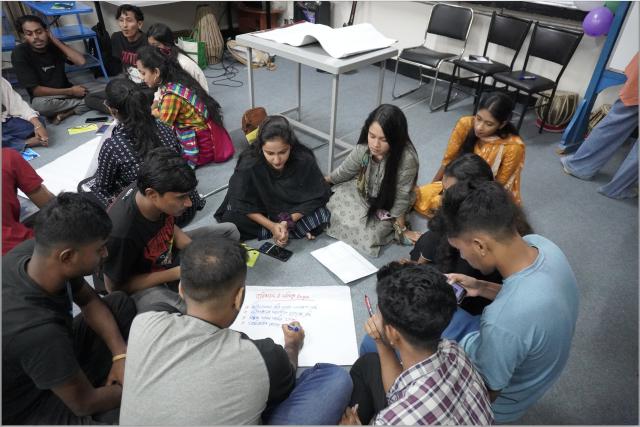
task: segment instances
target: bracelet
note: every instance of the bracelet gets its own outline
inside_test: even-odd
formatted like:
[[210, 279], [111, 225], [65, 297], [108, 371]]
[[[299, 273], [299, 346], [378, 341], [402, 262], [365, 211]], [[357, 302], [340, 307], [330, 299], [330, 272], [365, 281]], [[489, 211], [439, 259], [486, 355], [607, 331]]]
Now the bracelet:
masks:
[[34, 130], [36, 130], [43, 127], [42, 124], [38, 124], [37, 126], [34, 126]]
[[119, 354], [112, 357], [112, 362], [115, 362], [119, 360], [127, 358], [126, 357], [126, 353], [122, 353], [124, 354]]

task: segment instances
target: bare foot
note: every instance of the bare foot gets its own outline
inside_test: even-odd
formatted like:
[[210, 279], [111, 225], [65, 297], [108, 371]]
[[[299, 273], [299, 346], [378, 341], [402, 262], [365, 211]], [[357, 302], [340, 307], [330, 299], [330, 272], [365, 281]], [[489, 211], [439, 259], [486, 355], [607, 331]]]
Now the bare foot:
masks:
[[405, 236], [414, 243], [420, 238], [422, 234], [416, 231], [410, 230], [406, 230], [405, 232]]
[[306, 234], [306, 238], [309, 240], [315, 240], [316, 237], [314, 235], [309, 232], [307, 233]]
[[72, 109], [67, 111], [56, 114], [54, 117], [50, 118], [51, 122], [54, 126], [59, 124], [67, 118], [74, 114], [74, 110]]

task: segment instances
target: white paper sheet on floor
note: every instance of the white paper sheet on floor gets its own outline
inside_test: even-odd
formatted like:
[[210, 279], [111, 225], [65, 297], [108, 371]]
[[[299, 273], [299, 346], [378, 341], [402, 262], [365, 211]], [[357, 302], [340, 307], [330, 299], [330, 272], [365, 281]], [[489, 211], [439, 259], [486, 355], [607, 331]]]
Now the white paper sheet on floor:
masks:
[[311, 252], [311, 255], [342, 280], [345, 284], [376, 273], [378, 269], [361, 255], [359, 252], [345, 242], [339, 241], [322, 248]]
[[[99, 148], [103, 136], [97, 136], [36, 170], [39, 176], [43, 179], [43, 183], [52, 194], [56, 195], [62, 191], [67, 191], [76, 192], [78, 183], [85, 178], [92, 159], [95, 153]], [[25, 194], [19, 191], [18, 195], [26, 198]]]
[[277, 343], [284, 345], [282, 325], [296, 320], [300, 322], [305, 332], [304, 345], [299, 355], [299, 366], [304, 367], [313, 366], [317, 363], [332, 363], [338, 365], [352, 365], [358, 357], [358, 352], [350, 290], [346, 286], [276, 287], [246, 286], [244, 304], [236, 320], [230, 328], [244, 333], [253, 339], [271, 338]]

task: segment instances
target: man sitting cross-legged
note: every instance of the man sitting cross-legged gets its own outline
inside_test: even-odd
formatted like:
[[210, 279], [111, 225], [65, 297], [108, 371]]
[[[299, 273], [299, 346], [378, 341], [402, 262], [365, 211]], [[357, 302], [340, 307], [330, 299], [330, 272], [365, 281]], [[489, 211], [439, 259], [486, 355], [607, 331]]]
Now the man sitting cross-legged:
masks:
[[452, 287], [448, 284], [445, 276], [430, 266], [392, 263], [379, 270], [377, 288], [379, 312], [370, 317], [365, 326], [366, 333], [376, 342], [377, 353], [367, 353], [357, 360], [351, 371], [354, 387], [351, 403], [352, 407], [347, 409], [340, 424], [368, 424], [373, 418], [374, 424], [397, 425], [487, 425], [492, 423], [493, 417], [488, 393], [481, 377], [465, 353], [455, 342], [439, 338], [456, 310], [456, 300]]
[[56, 38], [48, 28], [43, 20], [37, 16], [31, 15], [24, 15], [16, 20], [16, 28], [23, 37], [24, 43], [18, 45], [12, 52], [11, 61], [16, 73], [19, 82], [29, 93], [33, 109], [52, 120], [56, 124], [74, 113], [80, 115], [92, 109], [109, 114], [101, 98], [90, 92], [83, 85], [72, 85], [67, 78], [65, 67], [67, 61], [77, 66], [83, 66], [86, 62], [84, 55]]
[[[136, 312], [134, 302], [123, 293], [114, 293], [101, 300], [82, 277], [92, 273], [107, 254], [105, 243], [111, 228], [111, 221], [101, 207], [75, 193], [62, 193], [39, 212], [35, 226], [35, 240], [27, 240], [3, 256], [2, 269], [2, 424], [88, 424], [96, 421], [113, 422], [117, 418], [121, 397], [128, 331]], [[82, 314], [72, 318], [72, 301], [81, 307]]]
[[[104, 269], [105, 284], [109, 290], [122, 290], [133, 296], [139, 312], [145, 311], [149, 305], [159, 301], [167, 302], [183, 313], [186, 307], [177, 292], [177, 282], [180, 277], [180, 267], [176, 251], [184, 249], [191, 241], [191, 237], [175, 225], [175, 219], [193, 204], [189, 196], [198, 184], [194, 171], [173, 148], [160, 147], [150, 151], [139, 172], [137, 181], [125, 188], [108, 209], [114, 228], [107, 245], [109, 253]], [[240, 235], [234, 224], [224, 223], [200, 228], [193, 231], [191, 235], [210, 234], [239, 239]]]
[[[348, 373], [336, 365], [318, 364], [308, 369], [296, 380], [297, 358], [305, 337], [304, 331], [298, 322], [282, 325], [284, 348], [270, 339], [254, 340], [229, 328], [238, 315], [244, 299], [247, 255], [245, 248], [237, 242], [229, 239], [204, 236], [196, 239], [182, 253], [180, 292], [186, 302], [187, 314], [162, 311], [151, 311], [141, 314], [135, 319], [131, 332], [120, 421], [124, 425], [168, 425], [297, 424], [336, 424], [348, 402], [352, 387]], [[156, 304], [154, 310], [173, 309], [165, 304]]]

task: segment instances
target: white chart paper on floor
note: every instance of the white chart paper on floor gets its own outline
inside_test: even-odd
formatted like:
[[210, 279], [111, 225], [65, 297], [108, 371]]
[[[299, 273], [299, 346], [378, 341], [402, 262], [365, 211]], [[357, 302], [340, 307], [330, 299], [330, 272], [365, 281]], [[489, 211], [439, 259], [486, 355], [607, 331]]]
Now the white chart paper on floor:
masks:
[[321, 362], [342, 365], [352, 365], [358, 357], [358, 352], [350, 290], [347, 286], [274, 287], [247, 286], [244, 304], [236, 320], [230, 328], [244, 333], [253, 339], [271, 338], [277, 343], [283, 345], [284, 341], [281, 325], [296, 320], [300, 322], [305, 331], [304, 345], [299, 357], [299, 367], [309, 367]]
[[338, 241], [322, 248], [312, 251], [311, 255], [327, 268], [341, 280], [345, 283], [345, 284], [376, 273], [378, 269], [365, 258], [355, 249], [343, 241]]
[[[99, 148], [102, 137], [97, 136], [36, 170], [39, 176], [43, 179], [43, 183], [52, 194], [56, 195], [62, 191], [67, 191], [76, 192], [78, 183], [87, 176], [87, 172], [95, 153]], [[23, 197], [27, 197], [20, 190], [18, 194]]]

